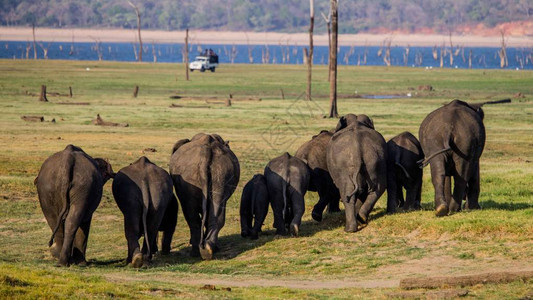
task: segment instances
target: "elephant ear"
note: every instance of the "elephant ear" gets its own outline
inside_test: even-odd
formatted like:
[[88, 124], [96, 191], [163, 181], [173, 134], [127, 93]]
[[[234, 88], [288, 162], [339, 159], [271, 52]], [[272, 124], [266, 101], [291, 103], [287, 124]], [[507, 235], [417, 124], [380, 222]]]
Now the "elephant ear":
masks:
[[339, 120], [339, 121], [335, 129], [335, 132], [337, 132], [347, 127], [347, 121], [345, 117], [346, 116], [342, 116]]
[[111, 164], [110, 164], [108, 159], [96, 158], [94, 158], [95, 161], [98, 167], [99, 171], [102, 176], [104, 180], [104, 184], [106, 182], [110, 179], [115, 177], [116, 173], [113, 172]]
[[183, 145], [191, 141], [188, 139], [180, 139], [182, 140], [178, 140], [174, 145], [172, 150], [172, 154], [176, 151]]
[[369, 117], [366, 115], [362, 114], [357, 116], [357, 121], [361, 124], [371, 129], [375, 129], [374, 125], [373, 120]]

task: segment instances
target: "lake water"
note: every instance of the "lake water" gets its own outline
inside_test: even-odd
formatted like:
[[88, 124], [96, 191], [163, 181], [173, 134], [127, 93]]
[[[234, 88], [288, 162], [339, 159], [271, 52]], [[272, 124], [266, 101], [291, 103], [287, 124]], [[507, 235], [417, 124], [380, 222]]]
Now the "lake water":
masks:
[[[203, 49], [213, 49], [219, 56], [220, 64], [237, 63], [303, 64], [304, 46], [282, 45], [256, 45], [252, 46], [242, 45], [190, 45], [190, 55], [191, 59]], [[98, 46], [93, 43], [47, 42], [38, 44], [37, 49], [38, 59], [44, 59], [43, 49], [47, 49], [48, 59], [79, 60], [96, 61], [101, 56], [102, 60], [109, 61], [137, 61], [133, 43], [102, 43]], [[454, 52], [453, 61], [450, 65], [450, 54], [445, 55], [443, 62], [444, 68], [469, 68], [469, 56], [471, 52], [471, 67], [478, 69], [482, 68], [493, 69], [500, 68], [499, 48], [462, 48]], [[396, 66], [423, 67], [433, 68], [440, 67], [440, 59], [434, 59], [432, 47], [410, 47], [406, 57], [406, 47], [390, 47], [391, 65]], [[339, 48], [338, 61], [339, 65], [360, 65], [385, 66], [384, 59], [385, 50], [380, 47], [353, 47], [343, 46]], [[157, 62], [183, 62], [183, 44], [144, 44], [143, 61], [153, 63], [155, 54]], [[27, 54], [31, 60], [33, 56], [32, 43], [3, 41], [0, 44], [0, 59], [25, 59]], [[533, 69], [533, 48], [507, 48], [508, 64], [507, 69]], [[315, 46], [313, 64], [327, 64], [328, 46]], [[441, 49], [437, 47], [436, 52], [440, 53]]]

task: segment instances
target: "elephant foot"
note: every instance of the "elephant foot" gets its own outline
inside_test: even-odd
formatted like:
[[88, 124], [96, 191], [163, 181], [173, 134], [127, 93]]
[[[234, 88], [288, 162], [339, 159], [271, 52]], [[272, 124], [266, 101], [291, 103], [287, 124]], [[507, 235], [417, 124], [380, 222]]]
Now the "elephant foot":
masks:
[[323, 220], [323, 216], [322, 213], [318, 212], [314, 210], [312, 212], [312, 217], [315, 221], [320, 222]]
[[346, 224], [344, 230], [346, 232], [350, 233], [357, 232], [357, 224], [355, 224], [355, 221], [354, 223]]
[[69, 259], [59, 259], [59, 260], [56, 265], [56, 267], [69, 267], [70, 265], [70, 264], [68, 260]]
[[144, 263], [143, 260], [143, 254], [139, 252], [138, 252], [133, 255], [132, 261], [131, 263], [133, 268], [138, 268], [142, 267]]
[[481, 205], [480, 207], [479, 203], [469, 204], [467, 201], [464, 206], [464, 209], [467, 210], [474, 210], [481, 209]]
[[170, 247], [163, 247], [162, 251], [160, 252], [162, 256], [163, 255], [169, 255], [170, 253], [170, 249], [171, 251]]
[[440, 204], [436, 209], [435, 215], [438, 217], [446, 216], [448, 213], [448, 206], [444, 204]]
[[368, 221], [367, 217], [360, 214], [357, 214], [357, 223], [366, 225], [368, 222]]
[[211, 260], [213, 257], [213, 250], [208, 242], [207, 244], [206, 242], [205, 247], [200, 247], [200, 252], [202, 259], [207, 260]]
[[191, 257], [200, 257], [200, 254], [199, 247], [195, 246], [192, 246], [190, 254]]
[[299, 236], [299, 228], [297, 224], [291, 224], [290, 227], [290, 231], [292, 236], [297, 237]]
[[60, 255], [60, 252], [61, 248], [58, 244], [54, 242], [50, 248], [50, 252], [53, 257], [58, 259]]

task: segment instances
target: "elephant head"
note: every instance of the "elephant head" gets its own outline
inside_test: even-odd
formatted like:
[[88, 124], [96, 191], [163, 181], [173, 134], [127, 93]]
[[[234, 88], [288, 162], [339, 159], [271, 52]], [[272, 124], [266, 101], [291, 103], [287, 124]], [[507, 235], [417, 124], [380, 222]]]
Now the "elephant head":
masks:
[[98, 166], [98, 169], [105, 183], [110, 179], [115, 177], [116, 173], [113, 172], [112, 167], [108, 160], [106, 159], [98, 158], [94, 158], [94, 159]]
[[340, 118], [336, 128], [335, 127], [335, 132], [337, 132], [345, 128], [358, 123], [375, 130], [373, 122], [367, 115], [363, 114], [359, 115], [352, 114], [348, 114]]

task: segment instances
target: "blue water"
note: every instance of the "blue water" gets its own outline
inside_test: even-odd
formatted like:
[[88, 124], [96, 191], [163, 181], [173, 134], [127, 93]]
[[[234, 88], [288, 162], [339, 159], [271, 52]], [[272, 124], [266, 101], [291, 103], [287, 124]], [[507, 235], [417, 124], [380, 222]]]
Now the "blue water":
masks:
[[[190, 45], [191, 60], [200, 50], [210, 48], [219, 54], [220, 64], [230, 64], [233, 57], [233, 63], [250, 63], [249, 50], [252, 55], [254, 64], [260, 64], [266, 62], [273, 64], [303, 64], [303, 46], [257, 45], [253, 46], [241, 45]], [[79, 60], [95, 61], [99, 59], [95, 43], [47, 42], [37, 46], [38, 59], [44, 59], [42, 47], [48, 48], [48, 59]], [[500, 68], [500, 60], [498, 54], [499, 48], [465, 48], [454, 57], [452, 66], [448, 54], [444, 59], [444, 68], [468, 68], [468, 60], [469, 52], [472, 51], [472, 68]], [[406, 63], [404, 59], [405, 47], [391, 47], [391, 65], [396, 66], [423, 67], [440, 67], [440, 61], [433, 58], [432, 47], [411, 47]], [[343, 46], [339, 48], [338, 63], [342, 65], [361, 65], [384, 66], [383, 56], [378, 56], [379, 47], [354, 47]], [[183, 44], [144, 44], [143, 61], [148, 62], [154, 62], [154, 52], [158, 62], [183, 62], [182, 54]], [[104, 61], [136, 61], [132, 43], [100, 43], [100, 51]], [[508, 69], [533, 69], [533, 65], [531, 61], [533, 54], [533, 48], [507, 48], [508, 62]], [[26, 47], [32, 43], [3, 41], [0, 45], [0, 59], [26, 59]], [[328, 46], [316, 46], [314, 54], [314, 64], [327, 64]], [[29, 58], [33, 59], [33, 48], [28, 52]], [[364, 59], [365, 51], [367, 59], [365, 64]]]

